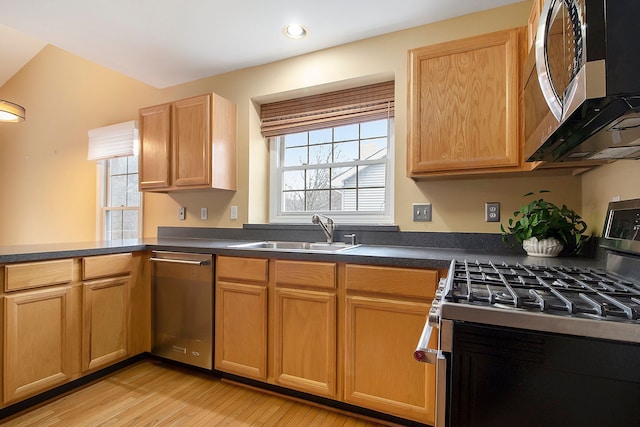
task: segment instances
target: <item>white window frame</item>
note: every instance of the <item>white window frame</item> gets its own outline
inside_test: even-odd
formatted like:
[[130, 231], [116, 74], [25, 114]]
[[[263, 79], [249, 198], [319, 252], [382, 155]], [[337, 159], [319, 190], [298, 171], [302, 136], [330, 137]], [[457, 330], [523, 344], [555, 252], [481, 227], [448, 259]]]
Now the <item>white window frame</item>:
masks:
[[116, 207], [110, 207], [107, 202], [109, 196], [108, 159], [97, 161], [96, 198], [97, 202], [96, 211], [96, 239], [100, 241], [105, 241], [112, 240], [108, 238], [106, 217], [109, 211], [124, 210], [138, 210], [138, 234], [137, 238], [141, 239], [143, 235], [143, 193], [140, 193], [140, 203], [138, 207], [126, 207], [122, 206]]
[[[303, 224], [310, 223], [311, 214], [318, 213], [329, 216], [339, 223], [346, 224], [393, 224], [394, 194], [394, 148], [395, 144], [394, 129], [394, 117], [389, 117], [388, 122], [387, 136], [388, 140], [385, 174], [385, 207], [384, 212], [352, 211], [345, 212], [341, 211], [287, 212], [282, 211], [282, 203], [283, 187], [282, 178], [283, 174], [282, 167], [283, 154], [281, 149], [283, 137], [274, 137], [268, 138], [270, 155], [270, 176], [269, 219], [270, 223], [286, 223]], [[364, 165], [378, 162], [364, 160], [356, 162], [334, 164], [341, 167], [346, 166]], [[299, 169], [327, 168], [327, 164], [295, 167]]]

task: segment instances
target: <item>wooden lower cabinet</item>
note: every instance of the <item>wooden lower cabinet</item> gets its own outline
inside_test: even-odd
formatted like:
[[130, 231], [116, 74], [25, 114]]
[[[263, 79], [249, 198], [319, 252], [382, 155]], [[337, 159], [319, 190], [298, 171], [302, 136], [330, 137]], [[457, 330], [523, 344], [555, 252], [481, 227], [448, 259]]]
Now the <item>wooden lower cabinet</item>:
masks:
[[348, 403], [433, 425], [435, 405], [435, 366], [415, 361], [412, 355], [428, 314], [430, 307], [427, 303], [358, 296], [346, 296], [345, 376], [345, 391], [344, 400]]
[[0, 266], [0, 288], [2, 331], [2, 406], [10, 405], [41, 393], [129, 357], [150, 350], [150, 278], [146, 251], [57, 260], [6, 264]]
[[113, 278], [84, 282], [83, 287], [83, 312], [82, 335], [82, 370], [86, 371], [104, 367], [124, 358], [128, 355], [128, 322], [131, 276], [122, 276]]
[[336, 293], [284, 288], [276, 288], [275, 330], [274, 338], [275, 376], [277, 384], [321, 396], [332, 398], [336, 396]]
[[5, 321], [4, 328], [4, 360], [3, 373], [4, 385], [3, 403], [12, 403], [52, 388], [72, 379], [72, 351], [74, 311], [78, 309], [74, 304], [71, 285], [5, 295], [4, 300]]
[[227, 372], [264, 381], [267, 377], [267, 286], [222, 282], [217, 282], [216, 286], [215, 341], [215, 368]]
[[222, 371], [427, 424], [433, 424], [435, 408], [435, 367], [413, 360], [413, 353], [428, 315], [439, 274], [437, 270], [294, 260], [248, 258], [218, 256], [216, 272], [216, 325], [215, 368]]

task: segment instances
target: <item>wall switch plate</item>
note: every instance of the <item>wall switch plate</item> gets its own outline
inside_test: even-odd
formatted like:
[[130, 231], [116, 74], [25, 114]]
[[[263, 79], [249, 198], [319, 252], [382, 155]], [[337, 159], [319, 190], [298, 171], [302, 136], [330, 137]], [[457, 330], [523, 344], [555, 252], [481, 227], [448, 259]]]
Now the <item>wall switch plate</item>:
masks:
[[235, 220], [239, 217], [238, 216], [237, 206], [231, 206], [230, 211], [230, 218], [231, 220]]
[[204, 208], [201, 208], [201, 214], [200, 216], [201, 220], [206, 220], [208, 217], [208, 209], [206, 207], [202, 207]]
[[500, 222], [500, 202], [485, 202], [485, 222]]
[[432, 209], [431, 204], [413, 204], [413, 222], [432, 222]]
[[185, 220], [186, 216], [186, 208], [184, 207], [179, 207], [178, 212], [178, 220]]

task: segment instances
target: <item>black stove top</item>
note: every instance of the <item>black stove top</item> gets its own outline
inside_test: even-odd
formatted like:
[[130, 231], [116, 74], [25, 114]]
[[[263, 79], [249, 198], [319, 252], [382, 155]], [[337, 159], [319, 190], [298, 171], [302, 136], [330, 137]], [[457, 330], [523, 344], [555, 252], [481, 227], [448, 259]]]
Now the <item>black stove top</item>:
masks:
[[491, 306], [497, 308], [519, 309], [556, 315], [581, 315], [604, 320], [635, 321], [640, 320], [640, 285], [614, 276], [598, 269], [571, 267], [557, 267], [496, 264], [485, 262], [456, 261], [452, 265], [453, 271], [449, 272], [450, 279], [444, 297], [445, 301]]

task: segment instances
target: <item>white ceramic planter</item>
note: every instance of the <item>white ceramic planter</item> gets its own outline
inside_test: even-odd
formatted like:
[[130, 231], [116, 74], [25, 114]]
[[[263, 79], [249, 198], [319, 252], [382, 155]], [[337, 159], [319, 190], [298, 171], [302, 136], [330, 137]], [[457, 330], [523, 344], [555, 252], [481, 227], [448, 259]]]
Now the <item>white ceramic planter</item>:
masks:
[[544, 257], [556, 257], [561, 252], [563, 248], [563, 244], [559, 240], [555, 238], [551, 238], [539, 240], [535, 237], [523, 241], [523, 248], [529, 256]]

